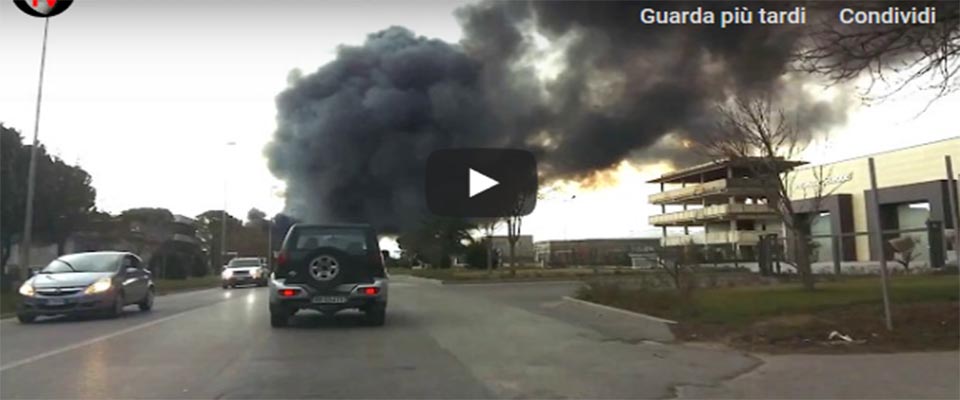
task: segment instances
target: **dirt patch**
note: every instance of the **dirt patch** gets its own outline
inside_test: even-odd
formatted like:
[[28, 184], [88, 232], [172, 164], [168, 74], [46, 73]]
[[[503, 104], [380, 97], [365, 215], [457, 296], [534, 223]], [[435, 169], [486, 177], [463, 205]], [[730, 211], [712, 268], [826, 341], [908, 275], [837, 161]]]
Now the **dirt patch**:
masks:
[[[748, 351], [772, 353], [850, 353], [949, 350], [957, 350], [960, 345], [960, 302], [936, 302], [897, 305], [893, 307], [894, 331], [888, 332], [885, 327], [882, 308], [874, 304], [854, 305], [826, 310], [810, 314], [787, 315], [768, 318], [745, 325], [680, 322], [671, 328], [678, 339], [688, 341], [715, 341]], [[831, 332], [837, 332], [831, 340]]]

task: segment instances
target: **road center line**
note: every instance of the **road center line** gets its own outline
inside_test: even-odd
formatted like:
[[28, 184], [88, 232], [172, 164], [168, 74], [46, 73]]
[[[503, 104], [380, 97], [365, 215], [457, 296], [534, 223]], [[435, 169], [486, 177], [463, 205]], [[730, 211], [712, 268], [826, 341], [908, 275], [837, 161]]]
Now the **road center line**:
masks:
[[[89, 339], [85, 341], [77, 343], [39, 354], [1, 366], [0, 371], [1, 372], [43, 359], [86, 346], [125, 334], [139, 330], [171, 320], [182, 316], [188, 313], [200, 309], [207, 307], [201, 306], [172, 315], [138, 325], [133, 326], [107, 334]], [[221, 303], [217, 302], [210, 305]]]

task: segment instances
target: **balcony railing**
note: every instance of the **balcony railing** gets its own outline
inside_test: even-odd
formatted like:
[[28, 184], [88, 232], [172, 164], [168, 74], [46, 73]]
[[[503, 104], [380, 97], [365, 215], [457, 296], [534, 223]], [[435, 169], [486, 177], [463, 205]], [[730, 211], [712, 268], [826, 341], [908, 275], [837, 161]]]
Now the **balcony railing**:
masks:
[[648, 197], [648, 202], [652, 204], [667, 204], [680, 201], [689, 200], [711, 195], [724, 194], [738, 195], [753, 194], [762, 194], [763, 188], [758, 181], [750, 179], [736, 179], [721, 179], [657, 193], [653, 194]]
[[650, 225], [677, 225], [682, 223], [695, 224], [701, 221], [722, 220], [735, 216], [757, 216], [770, 215], [775, 212], [765, 204], [720, 204], [698, 209], [649, 216], [648, 221]]
[[724, 231], [720, 232], [714, 232], [683, 235], [668, 236], [661, 239], [661, 246], [704, 245], [732, 244], [745, 245], [754, 245], [758, 243], [760, 235], [776, 233], [772, 231]]

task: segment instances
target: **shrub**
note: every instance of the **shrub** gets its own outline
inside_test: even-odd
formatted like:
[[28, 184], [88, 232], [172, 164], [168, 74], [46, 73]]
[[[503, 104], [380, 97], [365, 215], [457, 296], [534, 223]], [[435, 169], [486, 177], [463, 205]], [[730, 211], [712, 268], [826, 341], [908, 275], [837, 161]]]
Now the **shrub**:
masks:
[[465, 254], [465, 259], [467, 268], [474, 269], [487, 269], [487, 248], [485, 242], [473, 242], [466, 247]]
[[192, 260], [190, 271], [193, 277], [203, 277], [209, 274], [209, 269], [207, 261], [206, 263], [206, 258], [201, 255], [195, 255]]

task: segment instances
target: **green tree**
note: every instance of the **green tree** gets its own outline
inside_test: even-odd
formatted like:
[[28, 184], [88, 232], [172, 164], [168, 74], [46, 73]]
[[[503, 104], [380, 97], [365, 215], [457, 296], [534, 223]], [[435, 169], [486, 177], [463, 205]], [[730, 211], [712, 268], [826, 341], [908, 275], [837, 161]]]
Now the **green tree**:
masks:
[[23, 145], [20, 133], [14, 129], [0, 124], [0, 183], [0, 222], [0, 265], [5, 266], [11, 254], [12, 246], [15, 240], [22, 234], [25, 208], [27, 168], [29, 161], [29, 149]]
[[[37, 150], [37, 168], [34, 210], [34, 236], [40, 241], [57, 244], [59, 253], [63, 253], [67, 238], [86, 223], [94, 211], [96, 193], [91, 184], [91, 176], [79, 166], [68, 165], [57, 157], [50, 156], [42, 145]], [[31, 147], [23, 144], [22, 137], [18, 131], [0, 124], [0, 178], [3, 182], [0, 194], [2, 205], [2, 232], [0, 262], [5, 265], [9, 258], [13, 242], [23, 234], [23, 222], [26, 205], [26, 189]]]
[[483, 238], [483, 239], [472, 241], [465, 248], [465, 259], [467, 268], [474, 269], [483, 269], [488, 270], [495, 268], [496, 264], [493, 259], [494, 257], [489, 247], [490, 240], [487, 238]]
[[[222, 227], [221, 223], [223, 214], [221, 210], [209, 210], [197, 216], [196, 218], [198, 225], [198, 235], [203, 243], [203, 247], [209, 249], [209, 253], [211, 265], [217, 270], [223, 266], [227, 260], [223, 257], [224, 251], [221, 247], [221, 237]], [[242, 227], [242, 221], [227, 213], [227, 245], [226, 251], [233, 251], [236, 238], [235, 233], [239, 232]]]
[[126, 222], [138, 222], [146, 225], [157, 226], [162, 226], [169, 222], [173, 221], [173, 213], [167, 209], [163, 208], [131, 208], [120, 213], [120, 219]]
[[477, 228], [475, 224], [465, 219], [445, 217], [433, 217], [424, 220], [419, 226], [410, 231], [401, 234], [397, 240], [400, 248], [424, 261], [441, 268], [449, 268], [451, 264], [451, 256], [464, 253], [467, 245], [473, 241], [470, 232]]
[[80, 167], [68, 165], [58, 158], [52, 158], [39, 165], [37, 177], [38, 184], [35, 210], [41, 211], [35, 214], [38, 237], [47, 242], [56, 243], [58, 250], [58, 254], [63, 254], [66, 241], [70, 235], [82, 227], [94, 211], [96, 194], [95, 190], [91, 185], [91, 176]]

